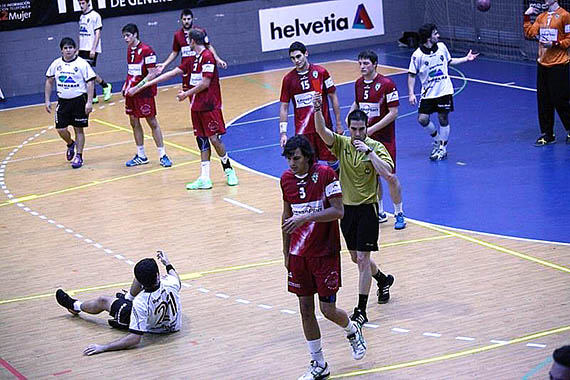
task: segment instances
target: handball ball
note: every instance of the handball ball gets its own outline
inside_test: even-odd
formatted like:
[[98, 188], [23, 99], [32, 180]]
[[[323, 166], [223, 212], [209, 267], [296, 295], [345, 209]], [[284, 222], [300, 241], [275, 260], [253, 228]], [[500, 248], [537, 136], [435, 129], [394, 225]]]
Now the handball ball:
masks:
[[489, 0], [476, 0], [476, 5], [478, 10], [482, 12], [485, 12], [489, 10], [491, 6], [491, 1]]

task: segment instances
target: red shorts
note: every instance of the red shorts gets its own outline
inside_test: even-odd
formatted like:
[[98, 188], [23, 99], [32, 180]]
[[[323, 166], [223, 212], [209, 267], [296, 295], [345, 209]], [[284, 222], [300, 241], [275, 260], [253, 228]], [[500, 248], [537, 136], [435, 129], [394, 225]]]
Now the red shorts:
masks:
[[340, 255], [316, 257], [304, 257], [296, 255], [289, 255], [289, 265], [288, 288], [289, 292], [302, 296], [310, 296], [316, 293], [322, 297], [327, 297], [335, 295], [338, 291], [341, 285], [341, 272]]
[[323, 161], [337, 161], [337, 159], [330, 151], [324, 142], [317, 133], [302, 134], [309, 141], [315, 152], [315, 159]]
[[191, 116], [193, 127], [194, 135], [198, 137], [209, 137], [215, 135], [222, 135], [226, 133], [226, 130], [222, 112], [221, 110], [213, 110], [211, 111], [191, 111]]
[[137, 118], [143, 118], [152, 117], [156, 116], [156, 106], [154, 97], [127, 96], [125, 99], [125, 111], [127, 115], [132, 115]]

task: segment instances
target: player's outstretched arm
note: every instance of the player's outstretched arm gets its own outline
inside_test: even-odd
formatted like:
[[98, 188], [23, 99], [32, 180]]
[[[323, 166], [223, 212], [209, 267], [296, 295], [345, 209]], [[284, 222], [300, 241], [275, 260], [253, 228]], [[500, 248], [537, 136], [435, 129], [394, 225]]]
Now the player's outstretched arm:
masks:
[[332, 146], [334, 142], [334, 134], [330, 129], [326, 128], [325, 121], [323, 116], [321, 107], [322, 105], [322, 97], [320, 93], [315, 93], [313, 100], [314, 114], [315, 127], [316, 131], [327, 146]]
[[450, 62], [448, 63], [451, 65], [455, 65], [467, 62], [472, 61], [480, 54], [478, 53], [473, 53], [472, 50], [469, 50], [468, 54], [465, 56], [461, 58], [452, 58]]
[[149, 87], [162, 82], [166, 81], [175, 77], [183, 74], [183, 71], [178, 67], [175, 68], [152, 79], [150, 74], [146, 77], [134, 87], [130, 88], [127, 93], [127, 95], [132, 96], [137, 93]]
[[129, 334], [119, 339], [106, 344], [101, 345], [97, 344], [91, 344], [86, 347], [83, 351], [84, 355], [90, 356], [107, 351], [113, 351], [126, 349], [134, 347], [139, 344], [142, 338], [142, 335], [135, 334], [130, 332]]
[[156, 65], [157, 70], [158, 74], [161, 74], [166, 67], [178, 56], [179, 52], [173, 50], [169, 55], [165, 61], [161, 63]]
[[170, 261], [166, 253], [160, 250], [157, 250], [157, 259], [164, 265], [166, 269], [168, 274], [176, 277], [180, 283], [180, 279], [178, 274], [170, 262]]
[[223, 69], [225, 69], [228, 67], [227, 62], [220, 58], [215, 49], [211, 44], [208, 44], [207, 47], [210, 52], [212, 52], [218, 66], [219, 67]]

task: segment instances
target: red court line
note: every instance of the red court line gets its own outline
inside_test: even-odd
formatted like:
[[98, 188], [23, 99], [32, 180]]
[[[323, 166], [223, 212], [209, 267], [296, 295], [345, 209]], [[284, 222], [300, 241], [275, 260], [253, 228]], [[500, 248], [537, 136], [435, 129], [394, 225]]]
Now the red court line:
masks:
[[27, 380], [27, 378], [18, 371], [7, 362], [1, 358], [0, 359], [0, 365], [1, 365], [14, 375], [17, 379], [22, 380]]

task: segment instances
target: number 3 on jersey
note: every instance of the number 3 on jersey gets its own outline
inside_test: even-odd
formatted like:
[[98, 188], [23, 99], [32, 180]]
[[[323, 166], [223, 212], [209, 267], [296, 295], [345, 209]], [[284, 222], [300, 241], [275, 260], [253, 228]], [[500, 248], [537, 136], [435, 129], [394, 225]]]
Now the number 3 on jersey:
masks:
[[306, 194], [305, 189], [304, 187], [299, 187], [299, 195], [300, 199], [302, 199], [306, 198]]

